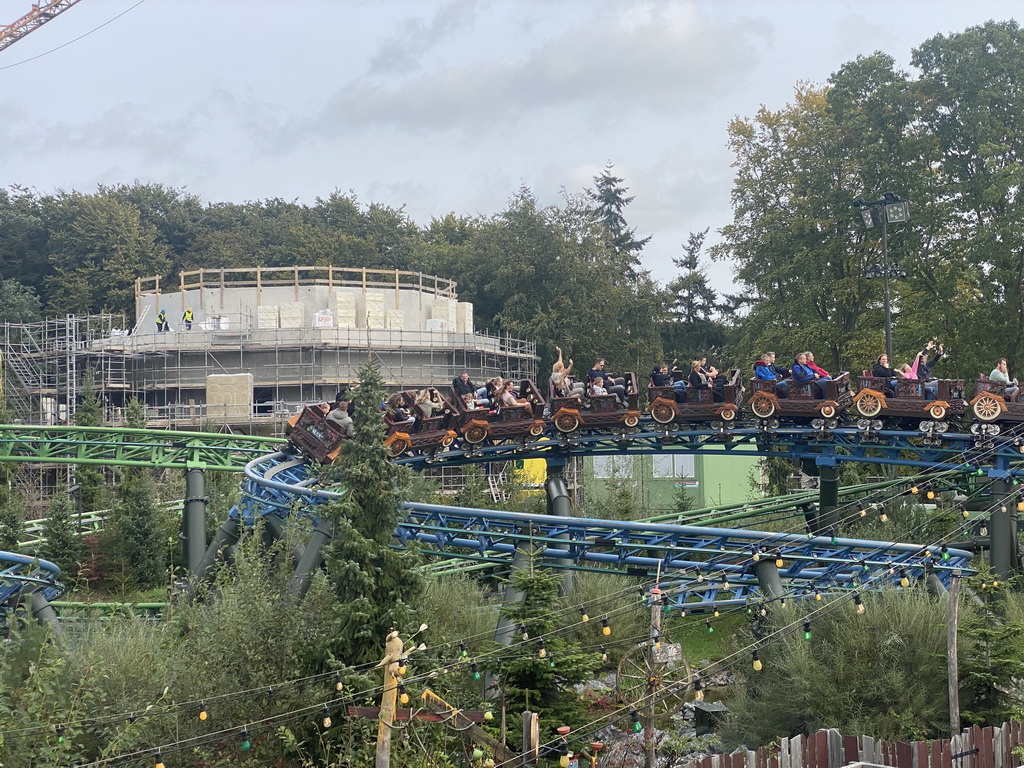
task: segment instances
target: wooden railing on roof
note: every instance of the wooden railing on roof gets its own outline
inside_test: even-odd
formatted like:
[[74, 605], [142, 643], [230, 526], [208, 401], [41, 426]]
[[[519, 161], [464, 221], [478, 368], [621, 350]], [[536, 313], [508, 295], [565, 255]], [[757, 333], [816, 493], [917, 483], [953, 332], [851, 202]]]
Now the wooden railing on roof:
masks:
[[336, 267], [332, 266], [294, 266], [290, 267], [272, 267], [200, 269], [180, 273], [178, 286], [161, 285], [160, 275], [136, 278], [136, 298], [145, 295], [159, 295], [176, 289], [182, 292], [199, 289], [256, 288], [258, 293], [265, 287], [294, 286], [297, 300], [299, 286], [324, 285], [331, 291], [338, 287], [358, 288], [365, 293], [368, 289], [381, 290], [394, 290], [397, 296], [399, 290], [412, 290], [452, 299], [457, 298], [456, 281], [412, 271]]

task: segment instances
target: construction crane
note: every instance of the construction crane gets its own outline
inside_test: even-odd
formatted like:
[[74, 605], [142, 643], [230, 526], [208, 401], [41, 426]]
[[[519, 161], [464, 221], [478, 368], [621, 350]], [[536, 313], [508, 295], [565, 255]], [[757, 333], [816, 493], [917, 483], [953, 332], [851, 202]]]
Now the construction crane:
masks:
[[0, 51], [8, 47], [79, 2], [81, 0], [50, 0], [46, 2], [41, 2], [33, 4], [31, 11], [9, 25], [0, 25]]

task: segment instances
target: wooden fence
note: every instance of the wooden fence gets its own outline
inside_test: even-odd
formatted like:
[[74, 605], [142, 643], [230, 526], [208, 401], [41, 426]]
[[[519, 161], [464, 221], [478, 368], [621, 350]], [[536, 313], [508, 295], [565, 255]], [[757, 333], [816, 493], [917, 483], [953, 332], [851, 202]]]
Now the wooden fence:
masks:
[[999, 727], [970, 727], [953, 739], [907, 742], [890, 742], [865, 736], [845, 736], [832, 729], [781, 740], [777, 747], [737, 752], [731, 754], [705, 756], [691, 763], [691, 768], [838, 768], [859, 762], [895, 768], [1020, 768], [1024, 762], [1021, 756], [1022, 748], [1015, 754], [1014, 749], [1024, 744], [1024, 722], [1008, 722]]

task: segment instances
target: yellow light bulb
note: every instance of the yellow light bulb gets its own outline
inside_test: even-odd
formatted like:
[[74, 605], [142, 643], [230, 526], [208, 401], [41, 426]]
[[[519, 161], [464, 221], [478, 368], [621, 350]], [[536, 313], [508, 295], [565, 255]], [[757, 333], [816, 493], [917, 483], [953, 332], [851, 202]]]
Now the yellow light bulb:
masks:
[[165, 768], [165, 764], [161, 761], [155, 764], [155, 768]]
[[888, 517], [887, 515], [884, 511], [880, 513], [880, 518], [881, 522], [888, 522]]
[[538, 652], [539, 657], [543, 658], [546, 657], [547, 653], [546, 648], [542, 647], [541, 647]]
[[859, 508], [859, 516], [864, 518], [867, 514], [867, 510], [863, 508]]
[[694, 694], [694, 699], [697, 701], [703, 701], [704, 699], [704, 694], [703, 690], [697, 690]]
[[916, 486], [912, 486], [910, 489], [911, 494], [917, 495], [919, 492], [919, 488]]
[[568, 754], [560, 755], [559, 761], [559, 765], [563, 768], [567, 768], [570, 764], [570, 758]]
[[906, 575], [902, 575], [900, 579], [900, 583], [901, 587], [905, 587], [903, 588], [909, 587], [910, 582], [908, 577]]
[[323, 726], [325, 728], [330, 728], [332, 724], [332, 719], [329, 715], [325, 715], [322, 720]]
[[865, 609], [864, 605], [862, 603], [858, 604], [856, 609], [858, 614], [863, 614], [865, 613]]
[[201, 721], [206, 721], [208, 718], [208, 712], [204, 709], [202, 709], [198, 714], [198, 719]]
[[407, 705], [410, 699], [408, 693], [402, 692], [399, 697], [399, 700], [402, 705]]
[[783, 557], [777, 557], [775, 561], [775, 564], [777, 568], [781, 568], [784, 566], [784, 562], [782, 558]]
[[755, 671], [761, 671], [763, 668], [762, 660], [758, 659], [754, 659], [752, 666]]
[[994, 580], [992, 583], [992, 585], [995, 589], [996, 588], [999, 586], [999, 582], [998, 580]]
[[407, 673], [407, 668], [404, 664], [399, 666], [397, 672], [398, 676], [403, 676]]

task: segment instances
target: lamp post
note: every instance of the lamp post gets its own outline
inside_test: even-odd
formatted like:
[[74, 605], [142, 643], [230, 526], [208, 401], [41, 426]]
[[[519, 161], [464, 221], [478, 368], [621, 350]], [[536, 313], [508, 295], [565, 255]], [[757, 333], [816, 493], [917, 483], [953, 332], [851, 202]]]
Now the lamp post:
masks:
[[869, 266], [864, 276], [868, 278], [883, 278], [883, 294], [886, 353], [891, 367], [893, 358], [892, 346], [891, 307], [889, 279], [905, 277], [906, 273], [896, 263], [890, 267], [888, 256], [887, 226], [891, 223], [901, 223], [909, 221], [909, 204], [893, 193], [887, 191], [880, 200], [868, 201], [858, 197], [852, 204], [858, 209], [866, 228], [872, 228], [880, 223], [882, 230], [882, 263]]

